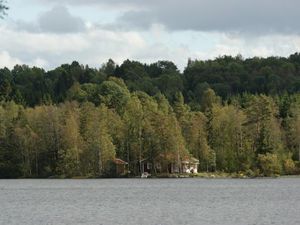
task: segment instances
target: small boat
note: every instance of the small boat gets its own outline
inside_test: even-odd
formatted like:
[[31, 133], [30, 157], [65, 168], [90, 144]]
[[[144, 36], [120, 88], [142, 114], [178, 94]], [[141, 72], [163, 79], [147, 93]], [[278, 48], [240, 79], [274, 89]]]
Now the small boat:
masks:
[[141, 174], [141, 178], [147, 178], [151, 175], [149, 173], [145, 172]]

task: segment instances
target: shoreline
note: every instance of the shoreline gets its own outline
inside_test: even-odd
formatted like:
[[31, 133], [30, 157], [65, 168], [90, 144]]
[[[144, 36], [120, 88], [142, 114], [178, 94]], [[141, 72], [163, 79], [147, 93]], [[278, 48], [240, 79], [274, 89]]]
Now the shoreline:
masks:
[[292, 178], [296, 178], [296, 179], [300, 178], [300, 175], [285, 175], [263, 176], [247, 176], [243, 174], [238, 174], [232, 173], [234, 174], [226, 173], [198, 173], [196, 174], [161, 174], [153, 176], [150, 176], [146, 178], [142, 178], [139, 176], [135, 176], [127, 177], [129, 176], [111, 177], [86, 177], [82, 176], [70, 177], [61, 176], [43, 177], [29, 177], [7, 178], [0, 178], [0, 180], [17, 180], [28, 179], [39, 180], [37, 179], [46, 180], [51, 180], [55, 179], [60, 180], [81, 180], [108, 179], [185, 179], [189, 178], [196, 179], [263, 179]]

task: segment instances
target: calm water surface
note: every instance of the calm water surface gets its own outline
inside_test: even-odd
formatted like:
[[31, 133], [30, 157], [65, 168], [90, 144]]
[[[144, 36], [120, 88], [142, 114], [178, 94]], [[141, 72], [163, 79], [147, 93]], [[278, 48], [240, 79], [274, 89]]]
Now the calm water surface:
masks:
[[196, 179], [120, 179], [78, 180], [0, 180], [0, 225], [75, 225], [80, 224], [95, 225], [115, 225], [119, 224], [138, 225], [190, 225], [264, 225], [300, 225], [300, 179], [294, 178], [283, 178], [279, 179], [220, 180]]

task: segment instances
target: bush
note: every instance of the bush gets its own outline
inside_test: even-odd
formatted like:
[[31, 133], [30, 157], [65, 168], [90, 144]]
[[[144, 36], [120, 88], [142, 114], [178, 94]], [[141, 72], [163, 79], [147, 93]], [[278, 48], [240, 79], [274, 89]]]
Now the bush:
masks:
[[296, 173], [296, 166], [293, 160], [291, 159], [288, 159], [284, 160], [284, 164], [283, 162], [285, 174], [290, 175], [292, 175]]
[[251, 177], [255, 177], [256, 176], [255, 172], [250, 169], [249, 169], [245, 171], [246, 176]]
[[280, 174], [281, 168], [279, 160], [277, 156], [278, 155], [268, 153], [266, 154], [259, 154], [258, 157], [258, 162], [261, 170], [264, 176], [275, 176]]
[[293, 162], [295, 163], [295, 174], [298, 174], [299, 176], [300, 172], [300, 161]]

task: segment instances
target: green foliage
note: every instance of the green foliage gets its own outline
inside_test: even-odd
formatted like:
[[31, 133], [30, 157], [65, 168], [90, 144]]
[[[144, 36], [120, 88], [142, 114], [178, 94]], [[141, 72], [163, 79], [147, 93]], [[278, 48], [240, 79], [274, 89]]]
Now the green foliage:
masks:
[[[260, 58], [244, 59], [240, 57], [224, 57], [206, 61], [190, 61], [182, 74], [173, 63], [168, 61], [161, 61], [149, 65], [127, 60], [117, 66], [111, 59], [99, 69], [93, 69], [75, 62], [66, 64], [47, 72], [40, 68], [16, 65], [12, 71], [6, 68], [0, 70], [0, 177], [45, 177], [58, 175], [70, 177], [79, 176], [107, 176], [116, 172], [115, 157], [128, 161], [128, 168], [132, 175], [140, 174], [141, 161], [146, 160], [154, 164], [161, 163], [161, 172], [167, 173], [170, 163], [180, 165], [181, 161], [191, 156], [199, 159], [199, 171], [219, 171], [256, 176], [259, 170], [266, 176], [276, 175], [281, 173], [292, 174], [298, 172], [296, 163], [300, 156], [300, 103], [299, 54], [294, 54], [287, 58]], [[156, 168], [152, 168], [152, 173], [157, 173]]]
[[259, 154], [258, 157], [258, 162], [263, 175], [268, 176], [272, 176], [279, 175], [281, 172], [281, 165], [277, 155], [268, 153], [264, 154]]
[[120, 80], [111, 78], [110, 80], [104, 82], [100, 85], [99, 90], [100, 98], [103, 103], [110, 108], [114, 108], [115, 109], [120, 113], [122, 112], [126, 105], [128, 100], [129, 100], [130, 94], [125, 84]]
[[218, 105], [220, 102], [220, 97], [218, 97], [212, 89], [208, 88], [208, 89], [204, 91], [201, 100], [201, 107], [202, 111], [206, 112], [212, 108], [214, 104]]
[[289, 157], [283, 161], [283, 167], [285, 174], [290, 175], [292, 175], [296, 173], [297, 171], [295, 162], [291, 159], [291, 155], [289, 153]]
[[211, 122], [212, 126], [212, 131], [211, 144], [212, 148], [216, 151], [217, 157], [217, 168], [222, 168], [229, 172], [238, 171], [244, 171], [254, 166], [253, 161], [255, 156], [253, 151], [257, 143], [253, 140], [251, 136], [252, 132], [249, 133], [249, 125], [245, 122], [247, 122], [247, 116], [244, 111], [237, 106], [233, 105], [226, 105], [224, 106], [214, 106], [212, 110], [212, 116], [213, 118]]
[[280, 124], [277, 118], [278, 116], [278, 109], [275, 104], [273, 98], [263, 95], [256, 96], [252, 96], [246, 105], [247, 121], [247, 126], [248, 126], [253, 143], [256, 154], [262, 154], [278, 152], [282, 150], [282, 145], [280, 129]]
[[[126, 88], [132, 92], [137, 91], [142, 91], [152, 96], [162, 93], [171, 104], [175, 101], [177, 93], [182, 93], [186, 102], [192, 109], [205, 111], [208, 106], [213, 102], [219, 102], [220, 98], [216, 99], [215, 97], [220, 96], [223, 100], [227, 100], [233, 96], [246, 93], [272, 95], [285, 95], [285, 100], [283, 99], [279, 106], [281, 115], [286, 116], [290, 101], [287, 96], [292, 93], [296, 93], [300, 90], [299, 65], [299, 54], [295, 53], [287, 58], [277, 58], [273, 57], [265, 58], [255, 58], [245, 59], [238, 57], [223, 56], [213, 60], [201, 61], [197, 60], [193, 61], [190, 60], [185, 70], [181, 73], [173, 63], [168, 61], [160, 61], [148, 65], [135, 61], [126, 60], [119, 66], [111, 59], [99, 69], [95, 69], [84, 66], [75, 61], [70, 64], [64, 64], [57, 68], [47, 72], [40, 68], [16, 65], [12, 72], [6, 68], [0, 70], [0, 100], [8, 101], [12, 100], [25, 105], [33, 106], [47, 102], [59, 103], [71, 98], [75, 93], [74, 100], [85, 101], [86, 97], [95, 104], [100, 105], [99, 87], [103, 82], [108, 81], [110, 77], [115, 76], [122, 79], [126, 85]], [[92, 84], [96, 86], [96, 92], [94, 87], [92, 89], [81, 88], [87, 84]], [[70, 88], [74, 89], [69, 91]]]

